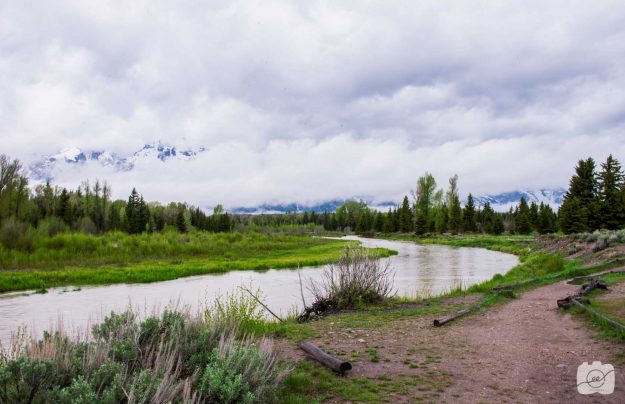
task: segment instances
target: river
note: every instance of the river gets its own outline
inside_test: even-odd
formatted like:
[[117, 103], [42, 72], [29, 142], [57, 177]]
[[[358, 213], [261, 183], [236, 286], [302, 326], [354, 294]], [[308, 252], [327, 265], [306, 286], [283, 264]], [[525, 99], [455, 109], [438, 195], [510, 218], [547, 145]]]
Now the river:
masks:
[[[82, 287], [79, 291], [72, 287], [50, 289], [47, 294], [19, 293], [0, 294], [0, 341], [6, 349], [13, 333], [20, 327], [26, 327], [29, 333], [39, 336], [41, 332], [61, 322], [64, 328], [80, 332], [112, 311], [120, 311], [131, 305], [141, 313], [149, 313], [173, 305], [197, 310], [211, 303], [217, 294], [233, 291], [240, 285], [245, 285], [253, 289], [260, 288], [264, 302], [274, 311], [284, 314], [302, 307], [298, 271], [285, 269], [263, 271], [238, 271], [189, 277], [168, 281], [143, 284], [120, 284], [105, 286]], [[497, 273], [504, 273], [518, 263], [517, 256], [476, 248], [458, 248], [436, 245], [423, 245], [407, 242], [372, 239], [349, 236], [344, 239], [360, 241], [364, 247], [382, 247], [398, 251], [398, 255], [388, 258], [395, 273], [394, 286], [398, 295], [413, 296], [417, 293], [438, 294], [454, 287], [460, 283], [465, 287], [489, 279]], [[310, 279], [319, 279], [324, 267], [307, 267], [300, 270], [304, 284]], [[305, 290], [305, 296], [310, 300], [310, 294]]]

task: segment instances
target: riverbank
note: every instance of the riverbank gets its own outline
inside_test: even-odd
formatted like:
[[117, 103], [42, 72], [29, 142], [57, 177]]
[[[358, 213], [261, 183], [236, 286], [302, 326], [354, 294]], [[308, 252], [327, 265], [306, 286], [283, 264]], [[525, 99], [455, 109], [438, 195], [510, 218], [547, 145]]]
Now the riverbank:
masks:
[[[298, 266], [315, 266], [335, 262], [340, 256], [345, 246], [353, 242], [318, 238], [307, 236], [292, 236], [250, 233], [235, 233], [219, 234], [200, 232], [181, 234], [173, 232], [152, 234], [130, 235], [119, 233], [107, 233], [101, 237], [82, 234], [60, 234], [50, 238], [30, 252], [10, 250], [0, 250], [0, 293], [4, 292], [37, 289], [43, 291], [49, 287], [65, 286], [100, 285], [120, 283], [143, 283], [168, 280], [189, 276], [238, 270], [262, 270], [272, 268], [294, 268]], [[392, 250], [376, 249], [376, 253], [383, 257], [394, 254]]]
[[[432, 401], [497, 402], [556, 401], [564, 398], [572, 403], [582, 399], [576, 388], [576, 369], [583, 361], [599, 360], [622, 369], [625, 365], [625, 339], [604, 324], [580, 312], [558, 310], [555, 300], [576, 292], [579, 286], [567, 284], [565, 280], [608, 269], [623, 270], [613, 256], [608, 260], [565, 259], [561, 254], [553, 252], [553, 244], [562, 244], [562, 238], [530, 240], [520, 238], [461, 236], [426, 240], [426, 244], [442, 240], [444, 245], [473, 246], [495, 249], [503, 246], [521, 256], [522, 262], [507, 273], [465, 290], [458, 288], [442, 296], [417, 301], [404, 299], [390, 302], [386, 305], [330, 316], [318, 322], [288, 326], [281, 341], [287, 360], [298, 364], [295, 371], [285, 382], [287, 394], [283, 402], [309, 402], [311, 396], [319, 402], [428, 402]], [[597, 291], [591, 296], [596, 310], [624, 324], [625, 278], [622, 274], [605, 275], [611, 288], [608, 293]], [[329, 371], [308, 360], [296, 346], [297, 342], [305, 339], [317, 344], [331, 354], [351, 362], [354, 368], [346, 378], [338, 378]], [[443, 327], [432, 327], [432, 320], [478, 304], [482, 304], [480, 309]], [[620, 403], [625, 397], [625, 378], [622, 371], [617, 377], [617, 388], [610, 398]], [[511, 285], [512, 293], [500, 294], [490, 293], [492, 287]]]

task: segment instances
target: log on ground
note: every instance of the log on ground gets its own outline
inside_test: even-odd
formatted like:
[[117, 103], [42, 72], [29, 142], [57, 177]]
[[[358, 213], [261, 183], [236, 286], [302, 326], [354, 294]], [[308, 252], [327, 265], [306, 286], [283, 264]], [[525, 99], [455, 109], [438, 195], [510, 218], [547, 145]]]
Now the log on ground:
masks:
[[349, 362], [338, 359], [330, 355], [311, 343], [309, 342], [303, 342], [298, 345], [305, 352], [312, 358], [327, 367], [341, 374], [352, 369], [352, 366]]

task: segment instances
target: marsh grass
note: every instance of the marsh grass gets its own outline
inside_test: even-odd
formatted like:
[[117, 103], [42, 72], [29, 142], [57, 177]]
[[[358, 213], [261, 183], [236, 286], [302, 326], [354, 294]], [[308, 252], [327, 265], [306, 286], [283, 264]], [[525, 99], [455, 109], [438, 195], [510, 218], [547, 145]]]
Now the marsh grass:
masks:
[[[175, 232], [134, 235], [112, 232], [99, 236], [71, 233], [59, 234], [39, 241], [32, 253], [16, 250], [0, 249], [0, 293], [9, 291], [43, 289], [51, 287], [71, 285], [75, 286], [120, 283], [140, 283], [169, 280], [181, 277], [236, 270], [265, 270], [271, 268], [293, 268], [297, 266], [315, 266], [330, 263], [339, 259], [344, 247], [353, 243], [337, 240], [330, 240], [305, 236], [287, 236], [267, 234], [237, 233], [218, 234], [199, 232], [180, 234]], [[379, 255], [387, 256], [391, 254], [390, 250], [376, 249]]]

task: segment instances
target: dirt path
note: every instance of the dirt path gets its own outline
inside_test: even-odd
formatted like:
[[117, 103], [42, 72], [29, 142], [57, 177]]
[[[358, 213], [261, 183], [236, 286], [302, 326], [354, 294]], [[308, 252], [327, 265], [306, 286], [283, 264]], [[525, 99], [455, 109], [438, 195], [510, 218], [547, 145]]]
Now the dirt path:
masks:
[[[329, 318], [319, 323], [318, 332], [324, 336], [315, 341], [326, 350], [339, 356], [351, 358], [354, 368], [349, 378], [365, 377], [371, 380], [401, 380], [405, 387], [390, 389], [383, 399], [389, 402], [408, 402], [421, 401], [477, 403], [506, 402], [572, 402], [625, 403], [625, 346], [596, 338], [584, 320], [557, 309], [556, 299], [575, 292], [580, 287], [562, 282], [529, 291], [504, 305], [490, 309], [485, 313], [468, 317], [441, 328], [431, 327], [432, 315], [396, 318], [379, 327], [356, 327], [352, 324], [341, 324], [341, 320]], [[578, 366], [583, 362], [612, 363], [615, 367], [616, 385], [614, 393], [608, 396], [582, 396], [577, 391], [576, 375]], [[374, 347], [380, 360], [376, 362], [371, 361], [367, 353]], [[292, 359], [304, 359], [297, 350], [287, 349]], [[336, 397], [336, 402], [345, 401], [340, 397]]]
[[[569, 314], [558, 311], [555, 299], [575, 292], [579, 287], [562, 282], [529, 291], [510, 303], [473, 318], [464, 320], [455, 327], [449, 327], [447, 337], [463, 341], [472, 349], [472, 353], [464, 359], [459, 359], [452, 362], [455, 384], [443, 394], [444, 399], [459, 393], [465, 402], [493, 401], [502, 395], [509, 395], [512, 401], [531, 402], [553, 401], [558, 402], [604, 402], [625, 403], [625, 369], [623, 357], [624, 348], [593, 337], [586, 324]], [[616, 388], [613, 395], [584, 397], [578, 394], [576, 387], [577, 367], [583, 362], [599, 361], [616, 365]]]

